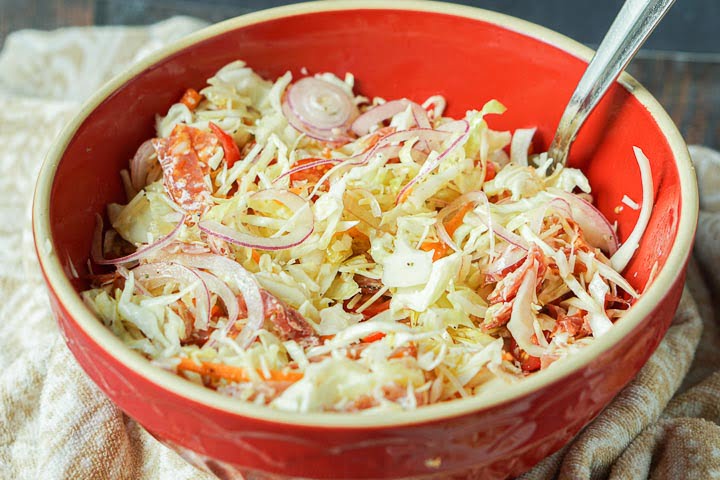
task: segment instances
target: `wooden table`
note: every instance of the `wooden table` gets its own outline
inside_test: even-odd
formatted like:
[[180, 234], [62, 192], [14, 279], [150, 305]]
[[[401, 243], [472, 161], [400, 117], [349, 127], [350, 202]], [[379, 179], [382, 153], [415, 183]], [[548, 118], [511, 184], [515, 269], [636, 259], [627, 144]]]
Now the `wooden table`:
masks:
[[[240, 2], [229, 0], [13, 0], [0, 0], [0, 46], [8, 32], [23, 28], [49, 29], [74, 25], [110, 24], [143, 22], [150, 23], [178, 13], [194, 15], [213, 22], [261, 8], [290, 3], [286, 0], [247, 0]], [[629, 72], [645, 85], [666, 109], [680, 129], [688, 144], [704, 144], [720, 150], [720, 53], [695, 55], [672, 52], [642, 51], [629, 67]]]

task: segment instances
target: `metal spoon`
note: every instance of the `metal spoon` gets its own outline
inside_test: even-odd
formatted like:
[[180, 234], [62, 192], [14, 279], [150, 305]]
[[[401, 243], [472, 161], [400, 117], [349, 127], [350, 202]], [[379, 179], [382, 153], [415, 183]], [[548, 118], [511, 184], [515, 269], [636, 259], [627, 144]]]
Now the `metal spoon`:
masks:
[[676, 0], [626, 0], [600, 45], [577, 86], [561, 118], [547, 155], [554, 160], [547, 172], [552, 173], [557, 167], [566, 163], [569, 149], [578, 131], [590, 113], [619, 74], [627, 65]]

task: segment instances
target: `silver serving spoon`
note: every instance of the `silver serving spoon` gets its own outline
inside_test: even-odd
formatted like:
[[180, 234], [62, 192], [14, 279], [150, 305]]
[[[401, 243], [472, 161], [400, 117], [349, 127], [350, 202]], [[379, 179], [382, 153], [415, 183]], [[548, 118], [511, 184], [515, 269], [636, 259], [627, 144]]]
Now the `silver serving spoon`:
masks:
[[569, 149], [578, 131], [590, 113], [619, 74], [624, 69], [676, 0], [627, 0], [624, 4], [601, 43], [578, 84], [559, 122], [558, 127], [549, 149], [548, 156], [554, 160], [547, 172], [553, 173], [557, 167], [566, 163]]

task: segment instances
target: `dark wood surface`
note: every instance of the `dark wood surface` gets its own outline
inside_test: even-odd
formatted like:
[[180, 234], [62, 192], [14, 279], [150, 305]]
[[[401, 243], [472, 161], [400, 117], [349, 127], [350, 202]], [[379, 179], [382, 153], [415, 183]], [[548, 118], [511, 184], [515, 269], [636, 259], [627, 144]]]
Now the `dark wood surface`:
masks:
[[[682, 28], [684, 21], [692, 21], [697, 27], [685, 35], [665, 34], [654, 44], [666, 48], [676, 37], [679, 45], [692, 48], [698, 45], [697, 53], [687, 54], [669, 51], [644, 51], [633, 61], [628, 70], [654, 95], [670, 114], [689, 144], [699, 143], [720, 149], [720, 50], [707, 52], [708, 45], [713, 48], [718, 47], [716, 34], [706, 42], [687, 43], [687, 38], [702, 35], [707, 23], [698, 22], [698, 11], [702, 11], [715, 23], [718, 17], [711, 11], [680, 5], [670, 12], [675, 20], [670, 19], [670, 30]], [[50, 29], [74, 25], [151, 23], [175, 14], [193, 15], [211, 21], [217, 21], [262, 8], [292, 3], [286, 0], [103, 0], [0, 0], [0, 46], [9, 32], [24, 28]], [[525, 9], [526, 16], [512, 10], [522, 7], [522, 2], [505, 0], [471, 1], [458, 0], [464, 3], [500, 9], [572, 34], [573, 30], [553, 13], [550, 2], [550, 12], [543, 13], [536, 8]], [[587, 14], [596, 19], [593, 25], [602, 25], [584, 37], [573, 35], [588, 44], [596, 43], [620, 4], [619, 0], [598, 3], [606, 5], [606, 10], [594, 8]], [[710, 0], [705, 7], [720, 11], [720, 1]], [[691, 3], [701, 3], [705, 0], [685, 0]]]

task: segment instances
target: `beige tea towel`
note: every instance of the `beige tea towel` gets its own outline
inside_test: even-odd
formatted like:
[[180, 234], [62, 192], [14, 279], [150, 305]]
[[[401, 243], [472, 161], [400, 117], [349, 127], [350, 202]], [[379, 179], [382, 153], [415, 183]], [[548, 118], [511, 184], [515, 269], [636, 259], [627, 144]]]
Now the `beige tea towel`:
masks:
[[[10, 35], [0, 56], [0, 261], [0, 385], [0, 479], [129, 479], [208, 480], [212, 477], [190, 466], [114, 407], [80, 369], [68, 351], [49, 312], [47, 299], [33, 251], [30, 224], [30, 201], [38, 168], [55, 135], [77, 110], [81, 101], [103, 82], [149, 52], [204, 25], [190, 18], [176, 18], [148, 27], [71, 28], [52, 32], [22, 31]], [[697, 146], [691, 150], [701, 181], [702, 213], [696, 248], [681, 306], [665, 340], [635, 380], [571, 444], [520, 478], [527, 479], [644, 479], [720, 479], [720, 346], [716, 311], [720, 294], [720, 193], [720, 154]]]

